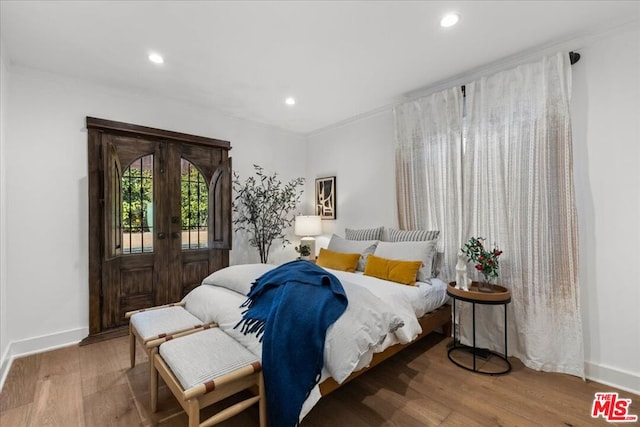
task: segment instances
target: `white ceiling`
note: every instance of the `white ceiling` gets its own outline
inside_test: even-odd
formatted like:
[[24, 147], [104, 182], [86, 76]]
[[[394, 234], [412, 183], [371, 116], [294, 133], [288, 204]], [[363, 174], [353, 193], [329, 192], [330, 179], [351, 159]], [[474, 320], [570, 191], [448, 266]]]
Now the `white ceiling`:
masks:
[[[132, 90], [148, 92], [217, 108], [233, 115], [305, 134], [399, 101], [408, 93], [519, 53], [640, 19], [640, 1], [382, 1], [360, 2], [343, 1], [309, 2], [103, 1], [1, 1], [0, 5], [0, 27], [5, 59], [11, 66], [17, 65], [59, 73]], [[447, 30], [439, 26], [440, 17], [450, 10], [461, 14], [460, 24]], [[151, 50], [164, 55], [165, 63], [158, 67], [146, 59]], [[293, 108], [284, 104], [286, 96], [294, 96], [298, 103]]]

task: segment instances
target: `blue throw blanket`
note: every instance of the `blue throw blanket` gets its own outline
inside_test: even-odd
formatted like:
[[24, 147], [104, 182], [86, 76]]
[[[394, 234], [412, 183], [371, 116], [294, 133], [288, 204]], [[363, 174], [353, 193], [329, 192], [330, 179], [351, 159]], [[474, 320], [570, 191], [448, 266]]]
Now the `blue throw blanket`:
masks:
[[328, 327], [336, 321], [346, 309], [348, 302], [340, 281], [333, 275], [312, 263], [305, 261], [293, 261], [278, 267], [259, 277], [253, 285], [243, 306], [249, 307], [236, 327], [241, 326], [242, 333], [256, 333], [263, 343], [262, 359], [269, 427], [297, 426], [302, 405], [319, 380], [323, 363], [325, 335]]

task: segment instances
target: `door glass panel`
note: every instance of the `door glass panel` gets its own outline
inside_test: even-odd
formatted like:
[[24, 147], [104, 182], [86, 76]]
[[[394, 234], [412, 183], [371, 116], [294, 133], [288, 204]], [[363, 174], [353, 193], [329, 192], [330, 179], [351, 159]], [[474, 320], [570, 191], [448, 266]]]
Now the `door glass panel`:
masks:
[[122, 248], [121, 234], [119, 231], [121, 230], [122, 212], [122, 205], [121, 201], [122, 199], [120, 171], [118, 167], [118, 163], [114, 160], [113, 167], [112, 165], [114, 171], [113, 176], [112, 207], [113, 207], [112, 220], [113, 224], [111, 228], [113, 243], [113, 255], [117, 255]]
[[208, 244], [208, 185], [200, 171], [189, 161], [181, 159], [181, 213], [182, 235], [182, 249], [191, 249], [206, 248]]
[[106, 259], [120, 255], [122, 250], [122, 233], [121, 229], [122, 213], [122, 194], [121, 185], [122, 185], [120, 164], [113, 146], [110, 144], [105, 148], [108, 150], [107, 167], [105, 178], [108, 182], [105, 186], [105, 191], [108, 195], [108, 202], [107, 211], [105, 212], [108, 229], [106, 237]]
[[153, 199], [153, 155], [147, 155], [134, 160], [123, 173], [122, 182], [122, 254], [152, 253], [154, 249]]

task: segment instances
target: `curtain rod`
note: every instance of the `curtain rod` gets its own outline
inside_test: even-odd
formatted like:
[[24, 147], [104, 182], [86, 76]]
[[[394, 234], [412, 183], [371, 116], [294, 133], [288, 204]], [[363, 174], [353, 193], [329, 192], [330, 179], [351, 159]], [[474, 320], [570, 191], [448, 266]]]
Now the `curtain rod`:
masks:
[[[579, 61], [581, 57], [579, 53], [571, 51], [570, 53], [569, 51], [570, 64], [573, 65]], [[466, 96], [466, 87], [465, 85], [461, 85], [461, 89], [463, 96]]]

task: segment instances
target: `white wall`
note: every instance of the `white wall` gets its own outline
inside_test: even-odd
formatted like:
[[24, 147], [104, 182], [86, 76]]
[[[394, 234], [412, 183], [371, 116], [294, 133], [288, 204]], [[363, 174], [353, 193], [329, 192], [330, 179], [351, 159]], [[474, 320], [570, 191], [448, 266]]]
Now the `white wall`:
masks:
[[[584, 57], [573, 68], [573, 115], [576, 193], [580, 239], [580, 280], [587, 376], [598, 381], [616, 385], [640, 394], [640, 270], [640, 251], [637, 246], [640, 241], [640, 141], [639, 36], [637, 28], [632, 31], [617, 32], [592, 39], [580, 50]], [[393, 117], [390, 110], [311, 136], [308, 140], [307, 179], [311, 181], [318, 176], [337, 175], [338, 220], [334, 223], [325, 221], [324, 232], [344, 235], [344, 227], [397, 226], [395, 198], [393, 132]]]
[[[38, 351], [84, 338], [88, 332], [88, 221], [87, 136], [84, 117], [91, 116], [228, 140], [232, 143], [233, 166], [244, 178], [253, 171], [251, 164], [257, 163], [269, 171], [276, 171], [285, 179], [305, 175], [305, 143], [301, 136], [270, 127], [234, 118], [200, 106], [133, 93], [22, 68], [10, 67], [9, 97], [11, 104], [7, 120], [11, 125], [5, 136], [6, 170], [7, 234], [2, 237], [9, 249], [7, 253], [7, 277], [6, 314], [12, 355]], [[231, 259], [232, 264], [259, 260], [255, 250], [235, 238]], [[291, 246], [285, 251], [274, 249], [271, 260], [277, 262], [294, 259], [295, 253]]]
[[4, 379], [8, 350], [8, 343], [7, 305], [6, 256], [6, 233], [5, 172], [5, 148], [7, 121], [8, 93], [8, 72], [5, 65], [4, 52], [2, 40], [0, 40], [0, 389]]
[[343, 126], [309, 136], [307, 144], [307, 213], [313, 213], [314, 187], [315, 179], [321, 177], [336, 176], [337, 220], [323, 220], [323, 237], [318, 238], [318, 246], [325, 246], [331, 234], [335, 233], [344, 236], [344, 228], [364, 228], [382, 226], [397, 226], [397, 209], [395, 197], [395, 165], [394, 132], [392, 112], [388, 110]]
[[[324, 221], [323, 232], [344, 234], [344, 227], [396, 226], [393, 127], [391, 110], [310, 136], [305, 146], [300, 136], [230, 117], [202, 107], [130, 93], [29, 70], [0, 68], [0, 206], [6, 207], [6, 214], [0, 210], [0, 239], [0, 357], [0, 367], [4, 368], [7, 355], [38, 351], [85, 337], [88, 325], [86, 132], [83, 123], [86, 115], [231, 140], [235, 168], [246, 178], [253, 162], [280, 173], [284, 179], [307, 175], [305, 213], [312, 213], [314, 178], [337, 175], [337, 221]], [[639, 241], [640, 196], [639, 192], [640, 102], [638, 29], [595, 39], [578, 49], [584, 56], [574, 68], [573, 110], [576, 190], [580, 237], [580, 274], [587, 373], [590, 378], [640, 392], [640, 319], [637, 308], [640, 302]], [[248, 249], [235, 238], [232, 263], [258, 260], [254, 249]], [[295, 256], [291, 248], [273, 255], [272, 260], [279, 263]]]
[[640, 391], [640, 262], [640, 156], [640, 32], [637, 23], [635, 29], [613, 34], [590, 43], [579, 50], [583, 57], [573, 68], [572, 114], [574, 133], [574, 158], [580, 246], [580, 274], [586, 366], [586, 373], [590, 377]]

